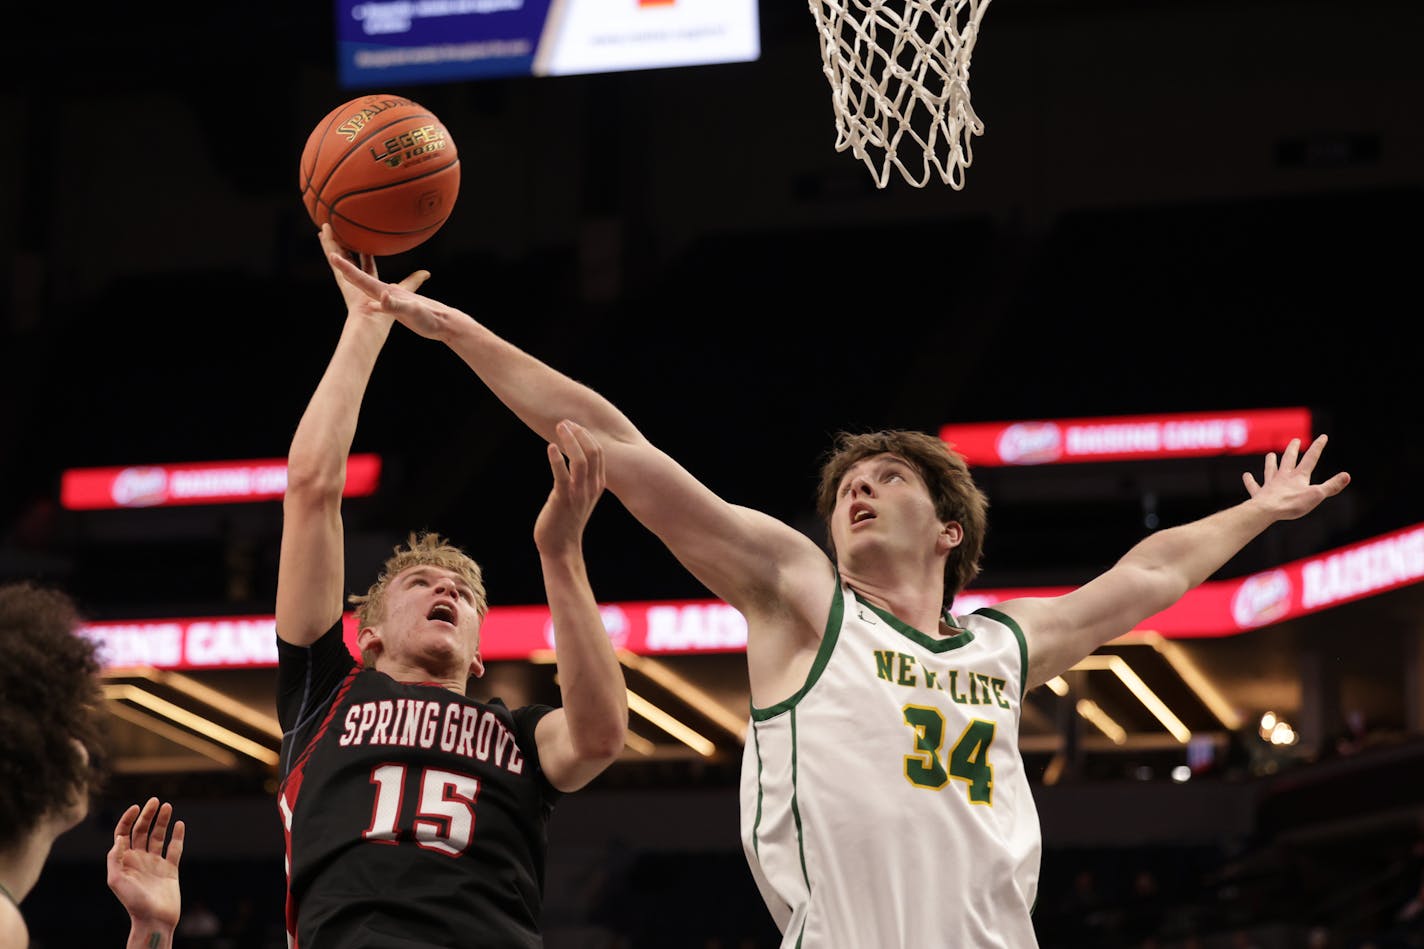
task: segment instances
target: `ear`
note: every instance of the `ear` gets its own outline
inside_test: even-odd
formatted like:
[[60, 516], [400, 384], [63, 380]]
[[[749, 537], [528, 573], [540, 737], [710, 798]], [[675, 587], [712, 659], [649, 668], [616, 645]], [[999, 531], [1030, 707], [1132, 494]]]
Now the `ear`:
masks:
[[937, 539], [937, 552], [947, 553], [960, 544], [963, 539], [963, 530], [961, 524], [956, 521], [945, 522]]
[[381, 649], [381, 634], [377, 628], [370, 626], [365, 626], [358, 631], [357, 642], [358, 651], [363, 654], [369, 649], [375, 649], [378, 653]]
[[483, 675], [485, 668], [481, 655], [478, 648], [472, 658], [469, 669], [469, 677], [479, 678]]

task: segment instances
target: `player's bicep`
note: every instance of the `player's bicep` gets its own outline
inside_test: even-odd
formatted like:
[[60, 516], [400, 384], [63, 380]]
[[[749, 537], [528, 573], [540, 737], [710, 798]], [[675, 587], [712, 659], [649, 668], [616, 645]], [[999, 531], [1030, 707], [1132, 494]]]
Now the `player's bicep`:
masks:
[[1115, 567], [1079, 588], [1057, 597], [1016, 599], [998, 604], [994, 607], [1014, 618], [1024, 633], [1029, 657], [1029, 672], [1027, 687], [1031, 688], [1065, 672], [1106, 643], [1129, 632], [1157, 609], [1144, 606], [1161, 600], [1151, 572]]
[[727, 502], [665, 454], [645, 443], [635, 446], [619, 446], [609, 452], [609, 487], [633, 515], [659, 538], [670, 551], [710, 592], [739, 608], [782, 590], [784, 574], [802, 560], [820, 566], [827, 558], [817, 545], [802, 533], [761, 512]]
[[343, 533], [339, 503], [307, 503], [289, 496], [284, 502], [282, 531], [276, 600], [276, 632], [284, 641], [301, 646], [313, 643], [340, 618], [343, 608], [344, 562]]

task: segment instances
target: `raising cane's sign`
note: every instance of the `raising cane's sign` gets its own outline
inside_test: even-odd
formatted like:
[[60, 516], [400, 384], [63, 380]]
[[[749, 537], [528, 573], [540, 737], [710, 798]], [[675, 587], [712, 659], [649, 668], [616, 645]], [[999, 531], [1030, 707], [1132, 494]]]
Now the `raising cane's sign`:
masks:
[[[1169, 638], [1226, 637], [1388, 591], [1424, 580], [1424, 523], [1243, 578], [1204, 583], [1168, 609], [1139, 625]], [[275, 621], [270, 615], [89, 623], [81, 632], [99, 642], [101, 659], [106, 666], [149, 666], [172, 669], [267, 667], [277, 664]], [[720, 600], [614, 603], [600, 607], [613, 645], [646, 656], [744, 651], [748, 627], [742, 614]], [[524, 659], [554, 647], [554, 632], [545, 606], [491, 607], [482, 630], [482, 656], [487, 660]], [[1053, 596], [1070, 588], [968, 590], [955, 601], [954, 612], [962, 614], [1021, 596]], [[356, 623], [353, 614], [345, 617], [345, 640], [355, 654]]]
[[1292, 438], [1300, 438], [1303, 446], [1312, 439], [1310, 412], [1302, 407], [1215, 413], [1189, 413], [947, 425], [940, 429], [940, 438], [955, 448], [972, 467], [1015, 466], [1252, 454], [1283, 450]]
[[[61, 475], [61, 505], [68, 510], [87, 510], [252, 502], [279, 499], [284, 495], [287, 482], [286, 459], [271, 459], [101, 468], [68, 469]], [[380, 455], [354, 454], [349, 457], [344, 497], [358, 497], [372, 495], [378, 486], [381, 467]]]

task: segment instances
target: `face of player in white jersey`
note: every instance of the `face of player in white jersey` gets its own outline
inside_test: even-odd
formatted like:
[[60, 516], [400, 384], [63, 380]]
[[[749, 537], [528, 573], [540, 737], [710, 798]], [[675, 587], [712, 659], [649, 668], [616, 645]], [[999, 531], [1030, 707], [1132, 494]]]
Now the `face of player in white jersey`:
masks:
[[402, 570], [386, 588], [383, 616], [379, 621], [361, 630], [359, 642], [362, 650], [372, 649], [375, 653], [375, 667], [403, 679], [409, 677], [404, 673], [424, 671], [431, 679], [481, 676], [484, 668], [479, 652], [479, 635], [482, 618], [475, 592], [466, 581], [453, 572], [433, 565], [421, 564]]
[[831, 522], [831, 534], [838, 560], [844, 569], [851, 572], [901, 563], [918, 563], [947, 551], [958, 538], [949, 536], [959, 527], [940, 520], [925, 482], [911, 464], [894, 454], [882, 453], [861, 459], [847, 469], [840, 481]]

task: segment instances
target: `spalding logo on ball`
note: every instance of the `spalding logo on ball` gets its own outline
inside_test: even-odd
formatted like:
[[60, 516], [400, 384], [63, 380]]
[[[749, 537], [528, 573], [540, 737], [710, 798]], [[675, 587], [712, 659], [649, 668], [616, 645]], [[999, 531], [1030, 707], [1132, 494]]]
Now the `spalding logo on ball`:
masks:
[[352, 250], [375, 256], [389, 256], [407, 251], [426, 241], [448, 220], [458, 194], [460, 173], [457, 149], [446, 127], [432, 112], [412, 100], [395, 95], [371, 94], [352, 99], [329, 112], [311, 131], [301, 157], [299, 178], [304, 205], [317, 227], [330, 222], [337, 241]]

